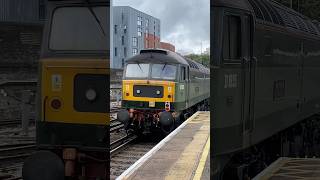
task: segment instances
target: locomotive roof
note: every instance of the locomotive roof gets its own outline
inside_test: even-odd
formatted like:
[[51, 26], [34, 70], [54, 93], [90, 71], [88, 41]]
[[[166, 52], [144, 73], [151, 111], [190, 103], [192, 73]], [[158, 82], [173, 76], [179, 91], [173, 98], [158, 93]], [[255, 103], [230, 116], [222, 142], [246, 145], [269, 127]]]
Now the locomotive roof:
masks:
[[240, 9], [248, 11], [252, 11], [251, 5], [249, 4], [247, 0], [211, 0], [213, 6], [232, 7], [230, 8], [233, 8]]
[[289, 31], [296, 31], [304, 33], [314, 37], [315, 36], [320, 37], [320, 28], [319, 23], [316, 23], [309, 18], [277, 2], [270, 0], [236, 0], [238, 1], [230, 0], [213, 0], [213, 6], [217, 6], [228, 7], [245, 10], [253, 12], [256, 18], [256, 21], [263, 24], [275, 25], [282, 26]]
[[143, 62], [155, 62], [164, 63], [183, 64], [188, 65], [188, 64], [185, 59], [175, 53], [172, 52], [167, 50], [159, 49], [145, 49], [140, 51], [140, 54], [136, 55], [132, 57], [127, 60], [128, 63]]
[[204, 73], [209, 74], [209, 69], [204, 66], [203, 65], [192, 60], [184, 57], [178, 54], [168, 50], [160, 49], [145, 49], [140, 51], [140, 54], [134, 56], [130, 58], [125, 62], [130, 63], [148, 63], [152, 62], [161, 63], [165, 63], [180, 64], [189, 65], [191, 69], [193, 69]]

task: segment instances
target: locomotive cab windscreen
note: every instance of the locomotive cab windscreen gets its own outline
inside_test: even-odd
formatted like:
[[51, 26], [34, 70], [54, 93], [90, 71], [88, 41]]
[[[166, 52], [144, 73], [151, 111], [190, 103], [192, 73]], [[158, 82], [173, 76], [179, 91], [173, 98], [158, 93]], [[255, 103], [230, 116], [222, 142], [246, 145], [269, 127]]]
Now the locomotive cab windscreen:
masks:
[[144, 79], [163, 80], [172, 80], [170, 81], [176, 80], [177, 70], [177, 65], [164, 63], [160, 64], [139, 63], [138, 63], [131, 63], [126, 65], [125, 69], [125, 73], [124, 75], [125, 79], [133, 79], [135, 78], [140, 79]]
[[49, 49], [56, 51], [82, 51], [86, 52], [91, 51], [106, 51], [109, 47], [109, 43], [106, 39], [106, 36], [109, 35], [107, 25], [106, 19], [107, 13], [107, 7], [103, 6], [89, 6], [87, 7], [62, 7], [58, 8], [53, 11], [52, 22], [50, 29], [49, 44]]

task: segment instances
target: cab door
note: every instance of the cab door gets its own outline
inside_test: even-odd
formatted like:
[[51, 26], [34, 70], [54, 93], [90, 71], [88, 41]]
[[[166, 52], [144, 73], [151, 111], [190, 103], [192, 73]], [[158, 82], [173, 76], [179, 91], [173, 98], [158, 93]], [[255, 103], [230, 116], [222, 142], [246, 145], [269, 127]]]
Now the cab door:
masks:
[[187, 67], [182, 65], [180, 68], [180, 80], [181, 84], [179, 88], [180, 90], [184, 92], [183, 97], [183, 98], [185, 101], [184, 109], [187, 109], [189, 106], [189, 102], [190, 104], [189, 99], [190, 99], [189, 96], [189, 80], [187, 71]]
[[249, 146], [251, 142], [251, 133], [253, 129], [253, 111], [252, 107], [254, 87], [254, 67], [252, 57], [252, 17], [244, 12], [240, 11], [225, 11], [223, 17], [222, 46], [221, 55], [222, 55], [220, 68], [218, 71], [220, 72], [219, 76], [223, 83], [218, 86], [218, 92], [220, 95], [214, 100], [222, 106], [216, 106], [217, 111], [216, 115], [223, 128], [215, 130], [230, 135], [223, 140], [230, 142], [229, 145], [225, 145], [224, 149], [241, 149]]
[[256, 59], [253, 56], [253, 48], [252, 44], [253, 40], [253, 21], [252, 16], [244, 13], [241, 17], [241, 34], [242, 40], [241, 45], [242, 43], [241, 51], [242, 57], [241, 61], [242, 67], [242, 79], [241, 81], [243, 85], [242, 88], [242, 111], [243, 133], [243, 147], [248, 147], [251, 143], [251, 134], [253, 130], [254, 126], [253, 110], [254, 100], [254, 89], [255, 83], [254, 83]]

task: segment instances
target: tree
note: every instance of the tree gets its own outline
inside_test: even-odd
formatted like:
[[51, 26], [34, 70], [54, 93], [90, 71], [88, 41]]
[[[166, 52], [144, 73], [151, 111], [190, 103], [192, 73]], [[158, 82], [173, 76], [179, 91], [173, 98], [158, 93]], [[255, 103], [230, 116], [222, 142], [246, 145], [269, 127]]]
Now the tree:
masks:
[[209, 54], [200, 54], [202, 55], [196, 54], [191, 54], [184, 56], [188, 58], [189, 58], [199, 63], [205, 65], [203, 66], [209, 67], [210, 65], [210, 59]]

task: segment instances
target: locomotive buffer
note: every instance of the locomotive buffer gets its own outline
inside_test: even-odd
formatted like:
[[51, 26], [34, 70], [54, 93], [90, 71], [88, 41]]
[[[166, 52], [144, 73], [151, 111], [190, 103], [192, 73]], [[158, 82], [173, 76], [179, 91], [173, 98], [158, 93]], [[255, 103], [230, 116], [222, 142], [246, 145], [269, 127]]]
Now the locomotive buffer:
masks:
[[116, 179], [121, 180], [157, 179], [210, 179], [210, 172], [209, 168], [210, 164], [209, 160], [210, 156], [209, 154], [210, 148], [210, 111], [198, 111], [164, 139]]

